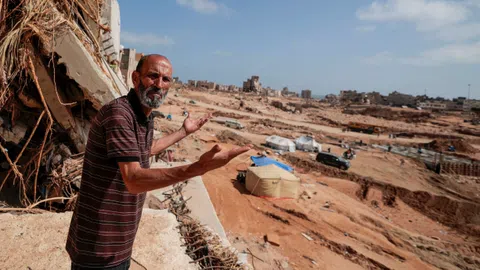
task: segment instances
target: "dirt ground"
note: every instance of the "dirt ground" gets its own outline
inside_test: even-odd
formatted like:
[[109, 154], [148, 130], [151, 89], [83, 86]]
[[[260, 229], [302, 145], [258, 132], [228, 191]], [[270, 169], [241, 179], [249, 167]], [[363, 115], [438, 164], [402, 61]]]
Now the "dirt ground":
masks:
[[[166, 102], [159, 110], [166, 115], [172, 114], [172, 120], [155, 118], [155, 127], [163, 136], [179, 129], [184, 119], [183, 110], [187, 110], [194, 118], [211, 112], [216, 117], [233, 117], [247, 128], [238, 130], [210, 121], [198, 132], [189, 136], [172, 147], [176, 159], [194, 161], [217, 143], [226, 149], [249, 143], [255, 144], [255, 148], [231, 161], [227, 166], [205, 174], [203, 179], [215, 209], [231, 243], [237, 250], [252, 253], [248, 259], [255, 269], [456, 269], [468, 270], [480, 269], [480, 178], [474, 177], [436, 174], [428, 170], [425, 165], [415, 160], [375, 149], [371, 144], [391, 144], [408, 146], [429, 143], [436, 139], [446, 141], [449, 135], [461, 138], [466, 150], [457, 154], [480, 159], [480, 138], [472, 135], [459, 134], [456, 130], [465, 129], [473, 131], [477, 128], [464, 123], [460, 113], [448, 115], [431, 114], [431, 118], [415, 123], [384, 119], [368, 115], [342, 113], [342, 109], [323, 104], [314, 104], [316, 108], [304, 108], [301, 114], [284, 112], [270, 105], [272, 101], [303, 103], [299, 98], [269, 98], [239, 94], [213, 93], [183, 90], [170, 94]], [[251, 165], [250, 156], [264, 153], [293, 167], [294, 173], [302, 180], [298, 199], [266, 199], [251, 195], [244, 186], [236, 181], [237, 172]], [[341, 155], [344, 151], [339, 142], [350, 143], [362, 141], [367, 145], [356, 149], [357, 155], [347, 172], [317, 164], [314, 153], [300, 152], [278, 155], [264, 146], [267, 135], [279, 135], [292, 139], [305, 134], [313, 135], [322, 145], [324, 151], [329, 148], [333, 154]], [[401, 131], [422, 134], [411, 138], [390, 139], [388, 134], [374, 135], [342, 131], [342, 125], [350, 121], [369, 123]]]
[[[387, 134], [376, 136], [351, 132], [345, 133], [337, 126], [330, 124], [333, 120], [340, 123], [357, 121], [413, 131], [435, 134], [443, 134], [463, 125], [460, 115], [436, 116], [424, 123], [410, 123], [381, 119], [370, 116], [341, 114], [341, 109], [320, 105], [320, 109], [313, 108], [305, 109], [303, 114], [286, 113], [270, 106], [270, 101], [280, 99], [270, 98], [268, 102], [263, 98], [235, 94], [231, 95], [200, 92], [183, 91], [171, 99], [173, 105], [161, 109], [164, 113], [173, 112], [173, 121], [160, 120], [159, 125], [180, 127], [184, 117], [180, 116], [183, 106], [195, 117], [207, 113], [236, 118], [245, 125], [246, 129], [236, 130], [209, 121], [202, 131], [181, 143], [178, 147], [185, 158], [194, 159], [218, 142], [226, 149], [252, 141], [256, 148], [234, 160], [225, 167], [206, 174], [203, 179], [219, 217], [232, 244], [240, 251], [249, 251], [256, 256], [248, 259], [258, 269], [480, 269], [480, 233], [480, 212], [472, 209], [479, 208], [480, 196], [479, 179], [459, 176], [437, 176], [418, 161], [367, 147], [358, 150], [350, 170], [332, 177], [325, 171], [306, 170], [289, 162], [282, 156], [270, 155], [296, 168], [295, 173], [302, 181], [300, 199], [280, 200], [263, 199], [249, 194], [243, 185], [235, 181], [238, 170], [250, 166], [250, 156], [260, 154], [266, 149], [263, 145], [267, 136], [275, 134], [290, 138], [305, 134], [311, 134], [326, 147], [339, 156], [345, 149], [338, 147], [338, 140], [354, 141], [390, 143], [409, 145], [431, 142], [432, 138], [423, 137], [390, 139]], [[332, 121], [319, 124], [312, 124], [313, 120], [308, 115], [316, 114]], [[297, 152], [293, 154], [301, 160], [312, 160], [312, 153]], [[244, 100], [244, 106], [256, 108], [259, 112], [253, 113], [240, 106], [240, 100]], [[266, 235], [278, 242], [279, 247], [264, 240]], [[454, 133], [469, 142], [473, 137]], [[473, 149], [479, 149], [477, 144], [471, 143]], [[300, 102], [297, 98], [287, 102]], [[188, 103], [192, 98], [197, 104]], [[393, 200], [391, 206], [384, 203]]]

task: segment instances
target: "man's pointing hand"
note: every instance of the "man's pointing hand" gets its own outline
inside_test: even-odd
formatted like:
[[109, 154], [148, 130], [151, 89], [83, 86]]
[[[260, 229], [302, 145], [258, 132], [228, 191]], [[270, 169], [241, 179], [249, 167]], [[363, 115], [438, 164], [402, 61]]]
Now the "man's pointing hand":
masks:
[[241, 147], [237, 147], [232, 149], [228, 151], [222, 151], [222, 147], [219, 145], [215, 145], [211, 150], [203, 154], [196, 163], [192, 164], [192, 169], [196, 175], [197, 174], [202, 175], [207, 172], [221, 167], [227, 164], [234, 158], [248, 151], [254, 147], [251, 145]]

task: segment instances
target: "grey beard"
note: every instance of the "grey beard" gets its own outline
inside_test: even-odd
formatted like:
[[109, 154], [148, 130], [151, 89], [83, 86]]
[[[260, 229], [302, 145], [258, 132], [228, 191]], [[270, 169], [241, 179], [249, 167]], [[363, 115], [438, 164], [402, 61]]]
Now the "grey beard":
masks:
[[143, 85], [140, 85], [139, 89], [140, 95], [140, 101], [143, 106], [154, 109], [159, 108], [163, 103], [167, 95], [166, 93], [160, 98], [156, 96], [153, 97], [153, 99], [149, 97], [148, 96], [147, 94], [151, 91], [163, 91], [151, 86], [146, 89]]

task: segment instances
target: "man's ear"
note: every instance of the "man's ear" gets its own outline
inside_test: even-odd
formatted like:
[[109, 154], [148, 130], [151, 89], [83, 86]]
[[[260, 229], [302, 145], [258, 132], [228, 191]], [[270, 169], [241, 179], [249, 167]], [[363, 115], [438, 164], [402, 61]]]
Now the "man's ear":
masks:
[[140, 83], [140, 76], [139, 72], [135, 71], [133, 71], [132, 76], [132, 81], [135, 88], [139, 88], [138, 87]]

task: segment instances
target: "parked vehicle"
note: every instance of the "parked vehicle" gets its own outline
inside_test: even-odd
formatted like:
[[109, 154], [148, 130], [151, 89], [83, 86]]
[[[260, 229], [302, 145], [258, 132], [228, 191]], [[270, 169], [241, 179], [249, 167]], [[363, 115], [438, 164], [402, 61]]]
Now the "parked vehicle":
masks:
[[226, 120], [225, 122], [225, 126], [236, 129], [243, 129], [244, 127], [240, 122], [233, 120]]
[[335, 155], [331, 153], [325, 152], [319, 152], [316, 157], [316, 161], [317, 161], [323, 164], [334, 167], [344, 170], [348, 170], [350, 167], [350, 163], [349, 161]]
[[356, 132], [371, 134], [379, 134], [382, 132], [380, 128], [374, 125], [365, 124], [361, 123], [350, 122], [347, 127], [347, 130], [351, 131]]

